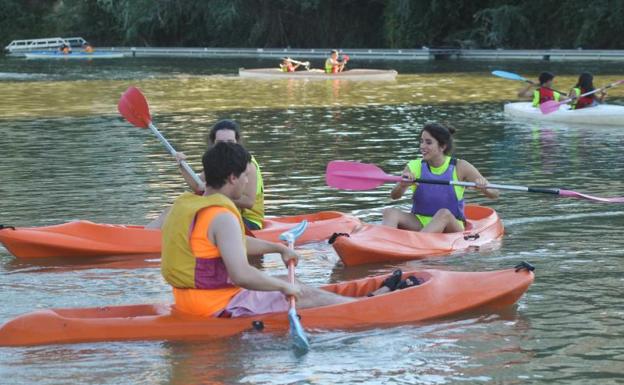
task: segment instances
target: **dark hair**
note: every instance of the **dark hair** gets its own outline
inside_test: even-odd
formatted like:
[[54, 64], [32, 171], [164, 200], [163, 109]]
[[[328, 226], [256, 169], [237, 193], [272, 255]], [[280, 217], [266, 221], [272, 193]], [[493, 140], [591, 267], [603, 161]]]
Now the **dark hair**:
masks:
[[428, 132], [431, 136], [435, 138], [441, 147], [442, 146], [446, 145], [444, 152], [445, 156], [451, 154], [454, 148], [453, 139], [452, 135], [456, 132], [455, 128], [450, 125], [446, 124], [434, 123], [426, 123], [421, 132], [421, 136], [424, 131]]
[[555, 77], [552, 73], [548, 72], [541, 72], [543, 73], [540, 73], [538, 80], [539, 78], [540, 85], [542, 85], [551, 80]]
[[208, 135], [208, 142], [211, 146], [215, 143], [216, 135], [217, 131], [222, 130], [231, 130], [235, 132], [235, 138], [237, 143], [241, 143], [241, 138], [240, 129], [239, 125], [235, 122], [227, 119], [224, 119], [219, 121], [213, 126]]
[[206, 182], [207, 186], [217, 189], [225, 185], [227, 178], [231, 175], [238, 177], [244, 172], [251, 161], [251, 156], [247, 150], [241, 145], [237, 143], [220, 142], [213, 146], [203, 154], [202, 160]]
[[585, 72], [580, 75], [577, 84], [574, 86], [577, 88], [581, 88], [583, 92], [589, 92], [594, 90], [593, 79], [593, 75], [587, 72]]

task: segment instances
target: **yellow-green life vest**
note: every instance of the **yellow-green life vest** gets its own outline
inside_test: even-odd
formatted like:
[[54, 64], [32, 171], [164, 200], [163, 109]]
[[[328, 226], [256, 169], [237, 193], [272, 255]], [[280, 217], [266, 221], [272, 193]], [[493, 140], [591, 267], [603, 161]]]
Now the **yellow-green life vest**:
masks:
[[256, 169], [256, 195], [254, 204], [251, 209], [242, 209], [242, 216], [246, 219], [254, 223], [261, 229], [263, 228], [264, 212], [264, 189], [262, 176], [261, 172], [260, 167], [255, 158], [252, 155], [252, 162]]

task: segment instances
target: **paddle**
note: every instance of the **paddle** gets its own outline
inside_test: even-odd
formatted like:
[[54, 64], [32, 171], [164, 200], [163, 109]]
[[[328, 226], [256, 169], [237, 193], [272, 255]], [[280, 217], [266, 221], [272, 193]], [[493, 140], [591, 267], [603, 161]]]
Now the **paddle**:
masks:
[[[399, 176], [388, 175], [381, 169], [375, 165], [357, 162], [336, 160], [328, 163], [326, 174], [326, 182], [329, 186], [341, 189], [350, 190], [366, 190], [373, 189], [387, 182], [399, 182], [403, 178]], [[569, 197], [582, 198], [594, 201], [609, 203], [624, 203], [624, 197], [601, 198], [568, 190], [556, 188], [548, 188], [493, 184], [488, 184], [485, 188], [553, 194], [565, 197]], [[469, 187], [476, 187], [475, 182], [469, 182], [425, 179], [415, 179], [414, 182], [419, 183], [450, 185], [455, 185]]]
[[[290, 324], [290, 332], [295, 348], [301, 352], [306, 353], [309, 349], [310, 345], [296, 311], [295, 296], [290, 296], [290, 308], [288, 312], [288, 317]], [[305, 232], [308, 224], [307, 220], [303, 220], [300, 224], [283, 233], [279, 237], [280, 240], [287, 242], [290, 249], [294, 249], [295, 240]], [[288, 277], [291, 284], [295, 284], [295, 278], [294, 261], [291, 259], [288, 264]]]
[[[152, 123], [148, 105], [145, 97], [138, 88], [131, 86], [122, 95], [118, 104], [118, 110], [123, 117], [129, 122], [135, 126], [141, 128], [149, 128], [167, 149], [171, 155], [175, 157], [176, 151], [167, 140]], [[200, 186], [204, 184], [196, 173], [191, 168], [186, 161], [182, 160], [180, 163], [183, 169], [192, 176], [196, 183]]]
[[[539, 85], [538, 83], [531, 80], [525, 78], [517, 74], [505, 71], [496, 70], [491, 72], [492, 75], [506, 79], [511, 80], [522, 81], [536, 86], [540, 86]], [[559, 93], [564, 96], [567, 96], [567, 94], [552, 88], [546, 87], [544, 88], [546, 88]]]
[[544, 114], [549, 114], [558, 110], [561, 105], [582, 97], [591, 95], [596, 93], [616, 86], [620, 84], [624, 83], [624, 80], [620, 80], [606, 86], [594, 90], [589, 92], [587, 92], [578, 96], [565, 99], [562, 101], [556, 101], [552, 100], [544, 102], [540, 106], [540, 111]]
[[309, 61], [303, 62], [288, 58], [286, 58], [286, 60], [291, 62], [295, 64], [303, 65], [308, 71], [309, 69], [310, 63]]
[[[123, 93], [118, 103], [118, 110], [123, 117], [134, 126], [141, 128], [149, 128], [167, 149], [171, 155], [175, 157], [176, 151], [167, 140], [152, 123], [148, 104], [145, 97], [138, 88], [131, 86]], [[191, 168], [186, 161], [182, 160], [180, 162], [182, 167], [187, 173], [191, 175], [195, 182], [199, 186], [203, 186], [204, 182], [199, 177]], [[256, 236], [245, 225], [245, 234], [252, 237]]]

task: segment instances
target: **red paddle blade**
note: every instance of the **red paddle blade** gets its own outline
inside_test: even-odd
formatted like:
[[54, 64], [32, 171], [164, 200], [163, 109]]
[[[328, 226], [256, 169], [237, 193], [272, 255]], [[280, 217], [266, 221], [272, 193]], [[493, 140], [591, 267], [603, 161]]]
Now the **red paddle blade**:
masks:
[[378, 167], [372, 164], [339, 160], [335, 160], [328, 163], [326, 171], [326, 182], [328, 186], [346, 190], [368, 190], [373, 189], [387, 182], [396, 182], [401, 180], [401, 177], [388, 175]]
[[151, 118], [148, 105], [146, 99], [139, 89], [133, 86], [131, 86], [123, 93], [118, 103], [118, 110], [123, 117], [134, 126], [142, 128], [147, 128], [151, 122]]
[[540, 109], [543, 114], [549, 114], [558, 110], [560, 105], [563, 103], [555, 101], [554, 100], [550, 100], [545, 102], [540, 105]]

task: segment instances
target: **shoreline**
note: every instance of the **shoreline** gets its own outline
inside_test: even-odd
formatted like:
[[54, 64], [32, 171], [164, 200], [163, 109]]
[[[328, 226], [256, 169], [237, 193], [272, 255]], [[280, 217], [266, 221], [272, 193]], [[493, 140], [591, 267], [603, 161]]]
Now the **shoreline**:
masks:
[[[442, 60], [525, 60], [548, 61], [624, 61], [624, 50], [588, 50], [578, 49], [522, 50], [488, 49], [466, 49], [438, 48], [406, 49], [345, 49], [340, 50], [354, 59], [368, 60], [419, 61]], [[187, 57], [210, 58], [247, 58], [270, 59], [280, 58], [286, 56], [310, 59], [322, 59], [328, 57], [330, 49], [322, 48], [303, 49], [281, 48], [219, 48], [197, 47], [184, 48], [170, 47], [96, 47], [96, 52], [122, 52], [125, 57]], [[6, 53], [8, 57], [23, 57], [26, 51]]]

